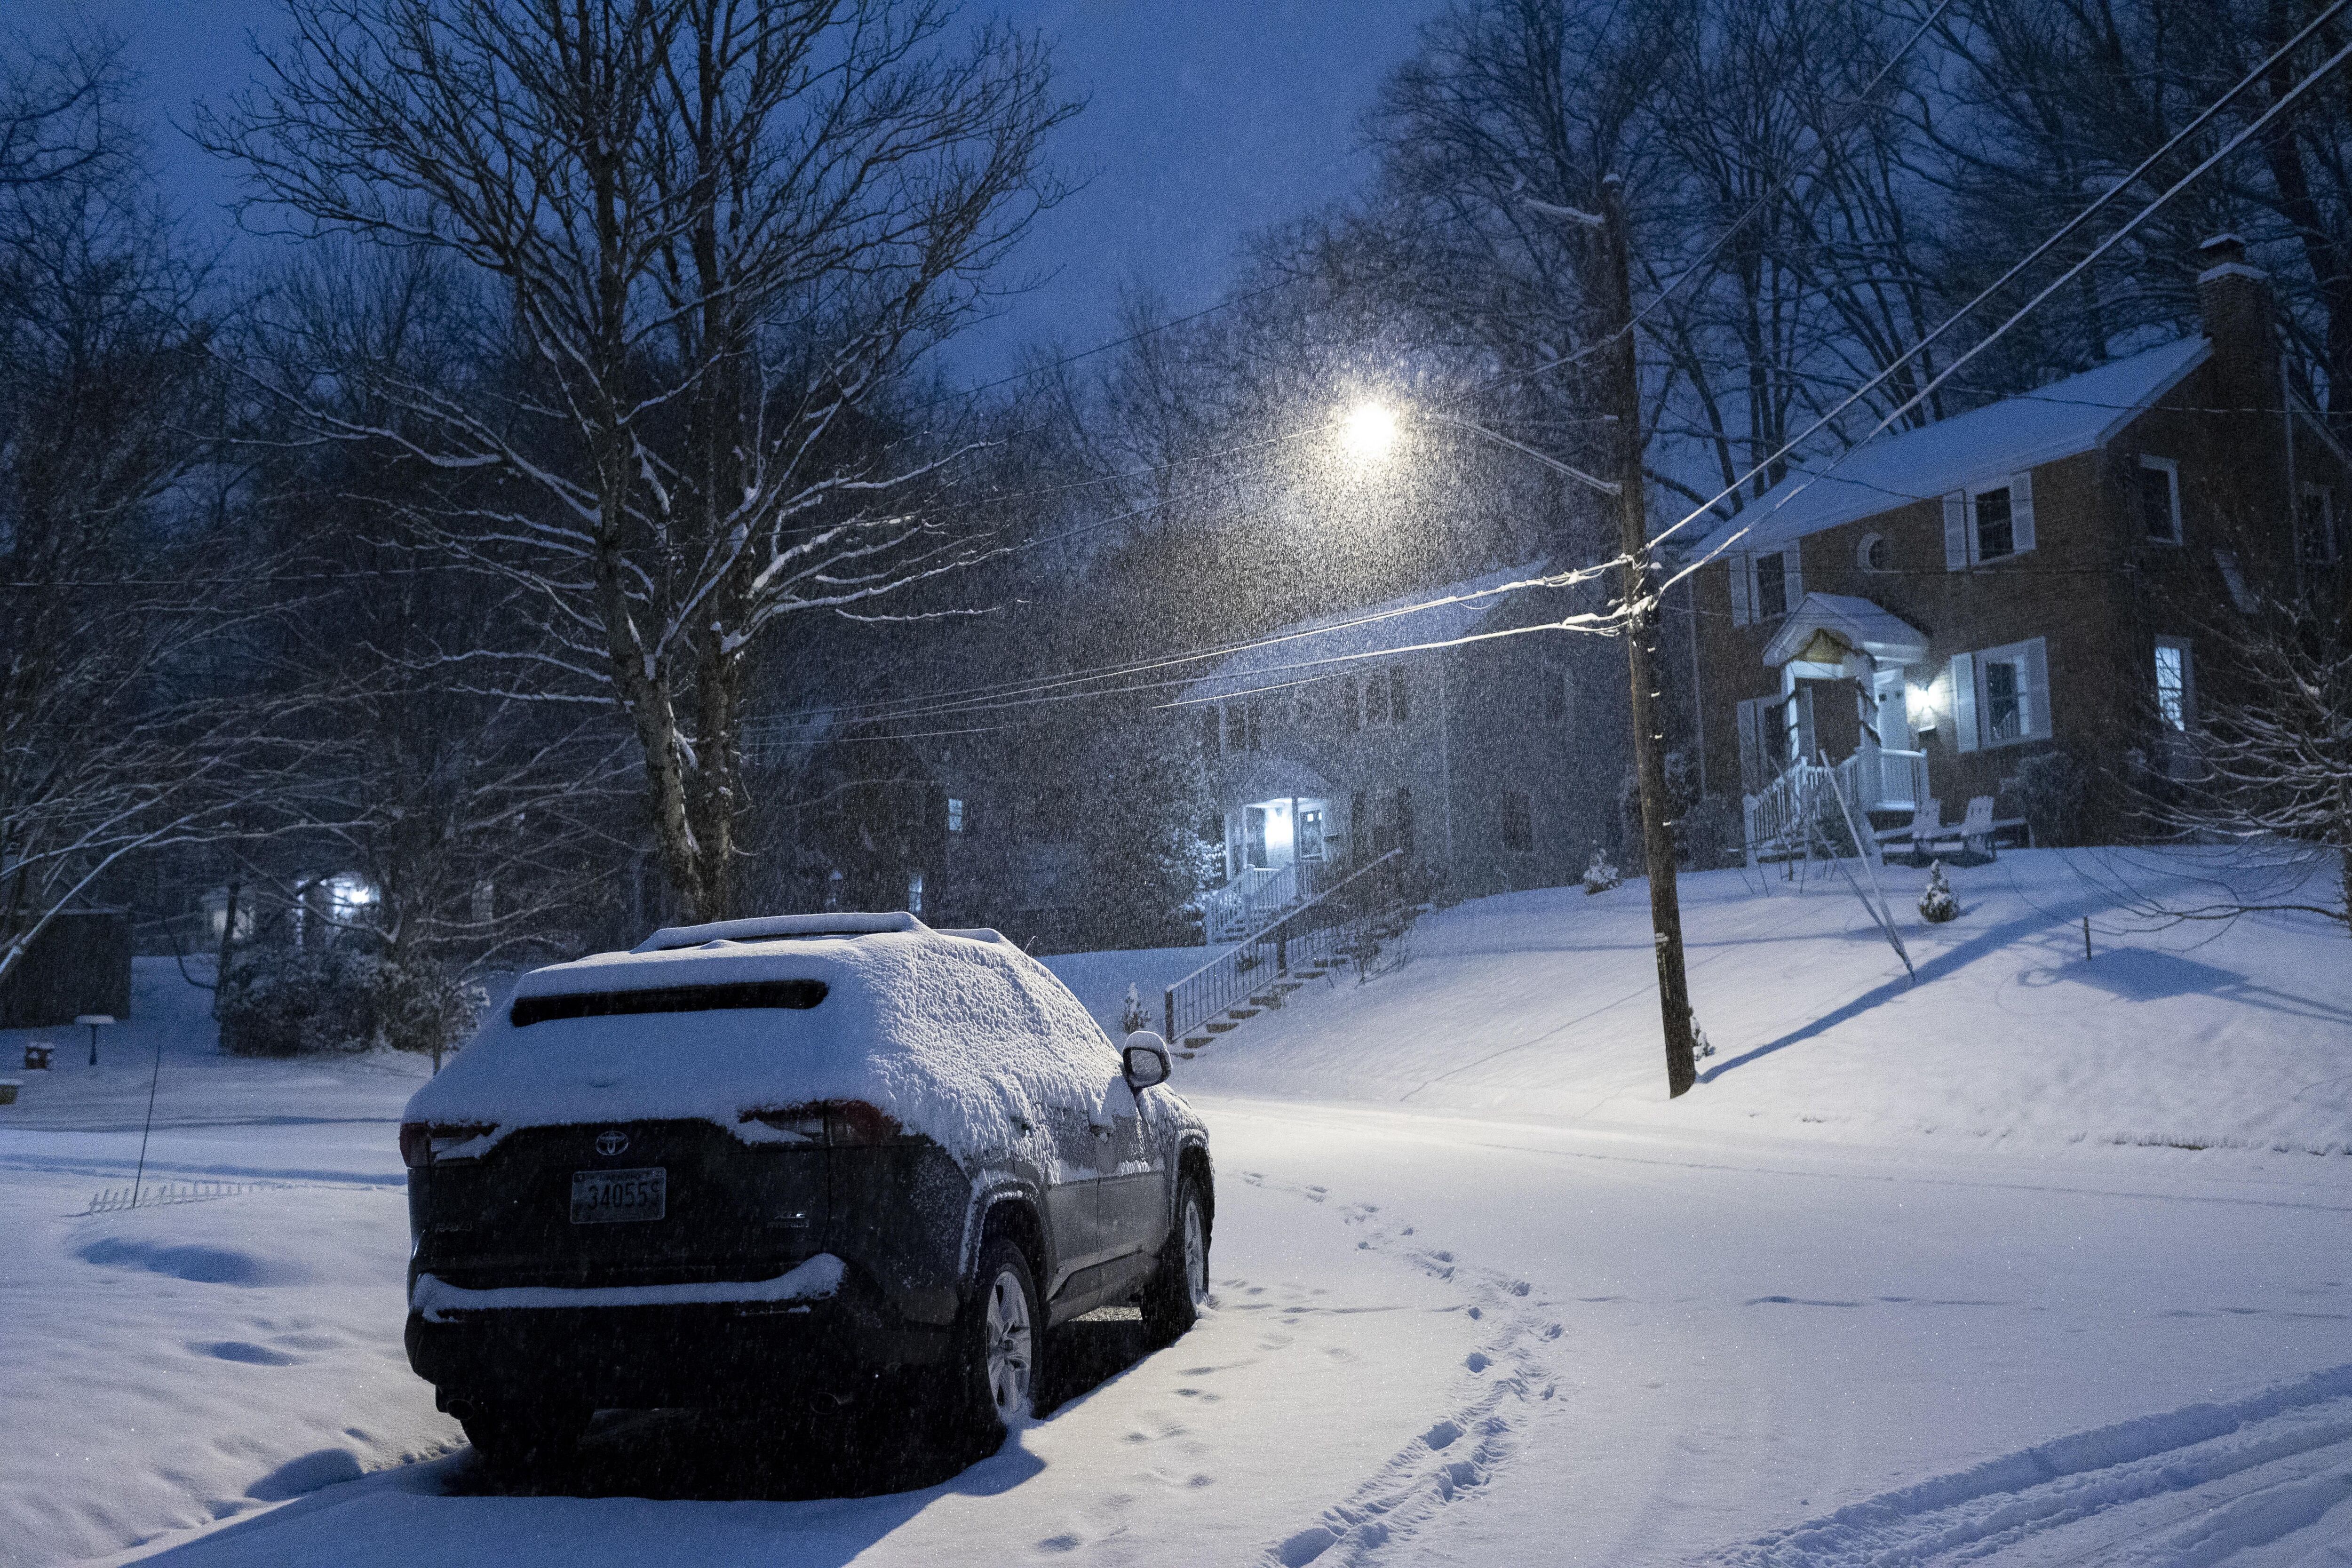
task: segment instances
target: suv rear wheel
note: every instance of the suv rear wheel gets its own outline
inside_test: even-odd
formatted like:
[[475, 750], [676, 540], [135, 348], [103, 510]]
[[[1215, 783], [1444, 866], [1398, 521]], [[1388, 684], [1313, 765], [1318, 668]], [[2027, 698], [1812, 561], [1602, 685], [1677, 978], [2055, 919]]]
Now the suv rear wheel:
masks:
[[520, 1401], [480, 1402], [466, 1401], [454, 1407], [481, 1465], [490, 1476], [505, 1482], [527, 1479], [559, 1466], [572, 1457], [593, 1413], [561, 1405]]
[[1155, 1272], [1143, 1291], [1141, 1308], [1147, 1338], [1157, 1346], [1171, 1343], [1192, 1328], [1209, 1295], [1208, 1264], [1210, 1232], [1207, 1207], [1196, 1179], [1187, 1174], [1179, 1184], [1175, 1219]]
[[1013, 1421], [1028, 1415], [1040, 1377], [1046, 1322], [1031, 1269], [1023, 1250], [1009, 1237], [998, 1235], [984, 1247], [978, 1273], [979, 1287], [961, 1325], [956, 1363], [958, 1377], [956, 1421], [965, 1436], [993, 1448]]

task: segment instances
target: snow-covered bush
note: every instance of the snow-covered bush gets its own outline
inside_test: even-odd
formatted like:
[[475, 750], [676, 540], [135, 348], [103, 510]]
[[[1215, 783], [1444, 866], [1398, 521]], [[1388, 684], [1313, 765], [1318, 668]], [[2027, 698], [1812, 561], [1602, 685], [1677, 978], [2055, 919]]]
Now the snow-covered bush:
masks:
[[1150, 1020], [1146, 1013], [1138, 984], [1131, 982], [1126, 992], [1120, 1026], [1120, 1037], [1147, 1029], [1150, 1026]]
[[1923, 918], [1933, 924], [1952, 921], [1959, 911], [1957, 901], [1947, 881], [1941, 861], [1931, 862], [1928, 881], [1919, 901], [1918, 908]]
[[1618, 868], [1608, 860], [1603, 851], [1596, 847], [1582, 878], [1584, 889], [1589, 896], [1622, 887], [1623, 878]]
[[2092, 795], [2092, 780], [2088, 770], [2068, 752], [2054, 750], [2021, 758], [2014, 774], [2000, 780], [2000, 791], [2013, 802], [2017, 813], [2025, 818], [2037, 846], [2047, 847], [2083, 844], [2085, 803]]
[[1745, 826], [1739, 802], [1725, 795], [1710, 795], [1698, 798], [1674, 824], [1675, 836], [1684, 868], [1694, 871], [1716, 869], [1741, 863], [1745, 858]]
[[439, 1056], [472, 1030], [485, 998], [482, 989], [446, 965], [411, 954], [374, 951], [362, 940], [343, 940], [299, 945], [268, 943], [240, 950], [218, 994], [221, 1048], [235, 1055], [277, 1057], [361, 1050], [383, 1047]]
[[325, 942], [299, 946], [272, 943], [240, 950], [220, 988], [217, 1000], [221, 1047], [240, 1056], [281, 1057], [368, 1048], [374, 1039], [378, 983], [376, 961], [355, 943]]

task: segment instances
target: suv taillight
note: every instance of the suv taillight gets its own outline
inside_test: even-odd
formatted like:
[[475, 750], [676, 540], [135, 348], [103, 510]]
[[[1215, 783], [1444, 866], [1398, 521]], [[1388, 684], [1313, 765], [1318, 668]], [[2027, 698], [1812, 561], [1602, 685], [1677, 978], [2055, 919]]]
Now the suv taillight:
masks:
[[426, 1167], [453, 1149], [485, 1136], [496, 1130], [492, 1124], [448, 1124], [403, 1123], [399, 1130], [399, 1145], [404, 1164], [411, 1169]]
[[759, 1122], [808, 1142], [844, 1146], [877, 1145], [892, 1142], [903, 1135], [899, 1123], [875, 1107], [861, 1101], [833, 1101], [800, 1105], [774, 1110], [746, 1110], [740, 1113], [740, 1121]]

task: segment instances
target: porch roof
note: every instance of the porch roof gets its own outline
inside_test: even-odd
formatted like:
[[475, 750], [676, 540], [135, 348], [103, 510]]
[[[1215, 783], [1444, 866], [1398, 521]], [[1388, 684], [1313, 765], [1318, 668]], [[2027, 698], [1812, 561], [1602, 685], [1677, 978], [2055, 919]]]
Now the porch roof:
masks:
[[1222, 659], [1183, 689], [1180, 703], [1209, 701], [1290, 686], [1303, 681], [1352, 672], [1356, 665], [1389, 652], [1448, 641], [1474, 631], [1513, 599], [1525, 599], [1531, 590], [1507, 594], [1508, 586], [1541, 575], [1542, 565], [1533, 563], [1336, 615], [1286, 625]]
[[1825, 631], [1882, 662], [1900, 666], [1925, 661], [1929, 648], [1926, 636], [1873, 601], [1854, 596], [1809, 592], [1765, 648], [1764, 664], [1778, 668], [1798, 655], [1818, 632]]
[[1296, 796], [1320, 799], [1336, 798], [1330, 783], [1311, 768], [1286, 757], [1263, 755], [1254, 758], [1246, 771], [1236, 771], [1228, 785], [1219, 792], [1229, 803], [1244, 805]]
[[1808, 460], [1825, 471], [1811, 474], [1800, 468], [1743, 511], [1712, 530], [1696, 548], [1704, 554], [1724, 549], [1767, 550], [1782, 547], [1806, 535], [1991, 479], [2097, 448], [2210, 356], [2210, 342], [2202, 336], [2183, 338], [1920, 428], [1878, 437], [1829, 468], [1826, 454]]

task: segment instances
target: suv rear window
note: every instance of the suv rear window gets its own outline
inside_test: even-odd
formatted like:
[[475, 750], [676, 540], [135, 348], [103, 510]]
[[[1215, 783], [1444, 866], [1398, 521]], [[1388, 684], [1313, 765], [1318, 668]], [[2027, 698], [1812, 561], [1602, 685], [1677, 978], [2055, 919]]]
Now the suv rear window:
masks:
[[509, 1006], [510, 1024], [520, 1028], [541, 1022], [585, 1017], [759, 1008], [805, 1010], [816, 1007], [828, 994], [825, 982], [794, 979], [601, 992], [575, 993], [516, 998]]

